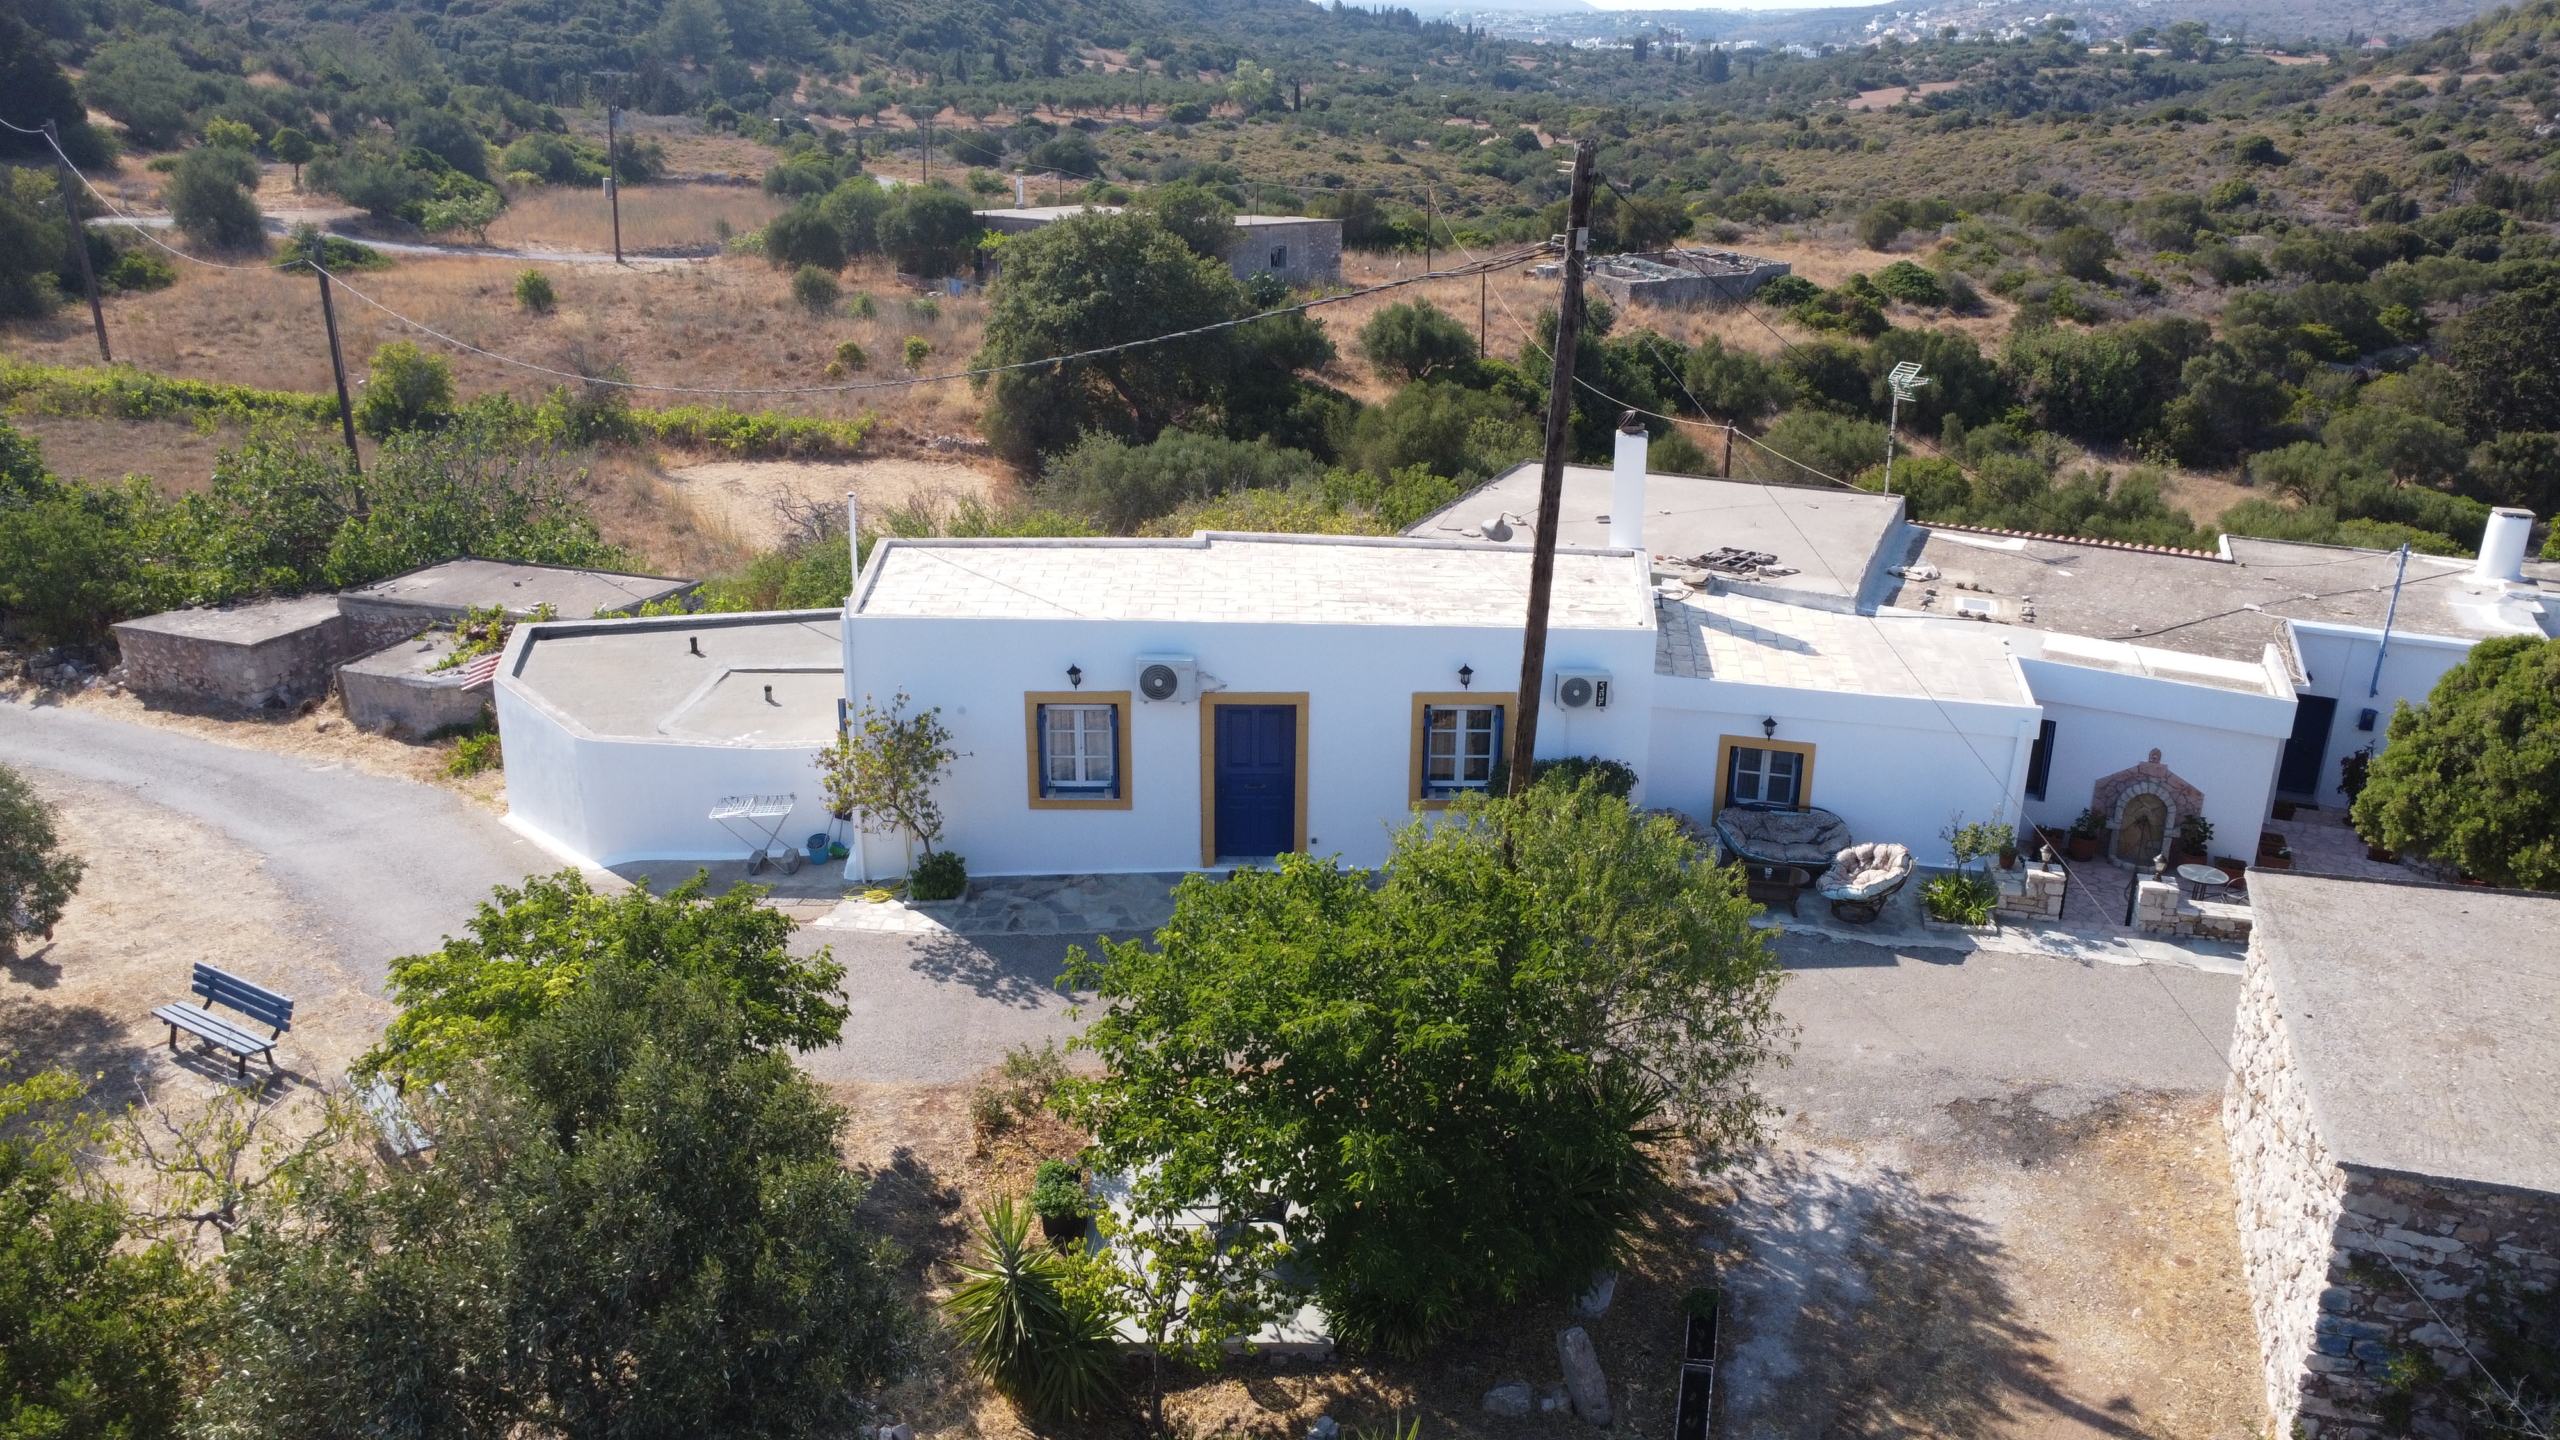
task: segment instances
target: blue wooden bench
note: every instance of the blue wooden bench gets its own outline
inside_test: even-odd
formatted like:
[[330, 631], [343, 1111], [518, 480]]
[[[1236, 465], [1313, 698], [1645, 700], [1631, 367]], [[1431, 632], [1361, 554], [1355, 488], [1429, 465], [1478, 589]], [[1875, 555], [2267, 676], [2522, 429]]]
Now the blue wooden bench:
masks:
[[[174, 1003], [157, 1008], [152, 1015], [170, 1026], [170, 1049], [176, 1050], [179, 1030], [185, 1030], [217, 1048], [236, 1055], [238, 1073], [244, 1077], [247, 1059], [261, 1055], [274, 1070], [273, 1049], [283, 1033], [290, 1028], [295, 1002], [289, 997], [264, 989], [214, 967], [199, 962], [193, 966], [192, 992], [204, 999], [200, 1007]], [[263, 1038], [212, 1010], [216, 1003], [270, 1029], [270, 1035]]]

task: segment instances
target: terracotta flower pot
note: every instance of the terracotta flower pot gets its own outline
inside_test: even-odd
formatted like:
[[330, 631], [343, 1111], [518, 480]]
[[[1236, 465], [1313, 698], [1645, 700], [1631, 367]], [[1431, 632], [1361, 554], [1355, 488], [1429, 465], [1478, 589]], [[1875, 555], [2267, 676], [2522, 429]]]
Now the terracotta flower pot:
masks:
[[2068, 843], [2068, 852], [2070, 859], [2076, 862], [2083, 862], [2092, 860], [2096, 857], [2098, 840], [2096, 836], [2075, 835], [2070, 836]]
[[2381, 846], [2368, 844], [2367, 855], [2369, 860], [2380, 863], [2396, 863], [2397, 857], [2396, 852]]
[[2000, 852], [1998, 857], [2000, 868], [2004, 870], [2014, 869], [2017, 861], [2017, 854], [2013, 851]]

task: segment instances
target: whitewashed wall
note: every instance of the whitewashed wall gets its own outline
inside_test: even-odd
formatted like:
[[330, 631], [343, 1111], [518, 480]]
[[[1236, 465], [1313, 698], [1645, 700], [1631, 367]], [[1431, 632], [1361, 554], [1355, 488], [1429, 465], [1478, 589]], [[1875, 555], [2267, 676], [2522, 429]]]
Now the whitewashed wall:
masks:
[[[734, 794], [791, 793], [800, 803], [780, 833], [780, 843], [794, 846], [828, 825], [811, 746], [746, 746], [647, 742], [596, 737], [502, 676], [495, 689], [497, 718], [506, 755], [509, 822], [563, 857], [600, 867], [660, 859], [683, 862], [744, 859], [748, 846], [707, 816], [715, 801]], [[676, 881], [691, 872], [671, 870], [655, 879]]]
[[2161, 762], [2203, 793], [2205, 817], [2216, 827], [2212, 853], [2251, 858], [2262, 822], [2270, 812], [2274, 779], [2295, 708], [2291, 694], [2255, 694], [2033, 658], [2021, 658], [2020, 666], [2045, 714], [2057, 726], [2044, 801], [2027, 801], [2027, 818], [2050, 828], [2064, 828], [2089, 804], [2097, 780], [2145, 761], [2153, 748], [2161, 751]]
[[1721, 736], [1761, 737], [1763, 719], [1777, 719], [1776, 740], [1816, 746], [1809, 803], [1842, 816], [1856, 840], [1905, 844], [1922, 864], [1945, 865], [1951, 858], [1940, 834], [1959, 812], [1968, 822], [2017, 817], [2038, 713], [2033, 704], [1950, 701], [1775, 687], [1659, 675], [1654, 680], [1655, 711], [1647, 774], [1646, 803], [1679, 809], [1706, 823], [1713, 813], [1721, 782], [1718, 767]]
[[[2379, 754], [2396, 702], [2423, 703], [2443, 674], [2465, 661], [2477, 640], [2394, 631], [2382, 661], [2376, 695], [2376, 653], [2381, 643], [2380, 630], [2295, 620], [2290, 623], [2297, 652], [2309, 677], [2301, 692], [2336, 698], [2337, 706], [2322, 763], [2317, 798], [2324, 806], [2345, 804], [2345, 797], [2338, 787], [2340, 759], [2370, 743]], [[2356, 728], [2361, 709], [2377, 711], [2373, 729], [2369, 733]]]
[[[1408, 820], [1412, 694], [1458, 690], [1461, 665], [1474, 668], [1473, 692], [1507, 699], [1517, 687], [1521, 638], [1517, 628], [1359, 626], [1018, 619], [928, 619], [853, 615], [845, 627], [850, 696], [883, 708], [902, 690], [916, 707], [938, 707], [960, 757], [936, 793], [947, 818], [945, 845], [963, 855], [974, 875], [1171, 871], [1201, 866], [1201, 736], [1198, 704], [1132, 702], [1129, 741], [1130, 809], [1034, 811], [1029, 804], [1024, 707], [1025, 692], [1068, 691], [1068, 666], [1080, 666], [1086, 691], [1134, 691], [1137, 655], [1186, 654], [1230, 692], [1307, 692], [1307, 831], [1312, 852], [1368, 867], [1385, 859], [1391, 832]], [[1645, 769], [1654, 635], [1650, 628], [1609, 631], [1556, 630], [1549, 637], [1548, 668], [1605, 668], [1617, 684], [1606, 714], [1570, 717], [1542, 703], [1537, 753], [1603, 755]], [[906, 860], [896, 837], [873, 836], [865, 852], [873, 875], [899, 873]]]

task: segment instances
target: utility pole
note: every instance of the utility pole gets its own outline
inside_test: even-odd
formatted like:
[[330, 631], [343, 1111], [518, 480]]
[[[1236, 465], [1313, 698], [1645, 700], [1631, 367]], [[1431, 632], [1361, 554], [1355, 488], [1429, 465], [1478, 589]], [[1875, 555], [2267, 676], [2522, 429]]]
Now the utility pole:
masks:
[[312, 267], [318, 278], [321, 303], [332, 363], [345, 443], [349, 453], [351, 470], [360, 474], [360, 460], [352, 418], [351, 400], [332, 298], [330, 276], [315, 262]]
[[1433, 231], [1435, 219], [1435, 192], [1426, 185], [1425, 266], [1424, 274], [1428, 274], [1432, 271]]
[[1485, 359], [1487, 352], [1487, 339], [1489, 312], [1489, 272], [1480, 270], [1479, 319], [1479, 360]]
[[1529, 788], [1543, 676], [1564, 468], [1570, 447], [1575, 355], [1584, 312], [1583, 285], [1584, 256], [1588, 246], [1596, 151], [1593, 141], [1578, 142], [1574, 156], [1553, 363], [1520, 680], [1509, 775], [1509, 793], [1520, 796]]
[[71, 242], [77, 255], [103, 364], [113, 363], [84, 223], [80, 216], [73, 176], [66, 157], [60, 146], [57, 121], [49, 118], [43, 121], [43, 129], [55, 153], [59, 186], [70, 230]]
[[1915, 398], [1917, 391], [1931, 382], [1921, 374], [1921, 367], [1915, 362], [1906, 361], [1893, 366], [1887, 377], [1892, 396], [1889, 412], [1888, 439], [1883, 491], [1888, 496], [1892, 494], [1892, 471], [1898, 427], [1898, 411], [1900, 403]]
[[1735, 428], [1730, 422], [1724, 426], [1725, 432], [1721, 472], [1723, 478], [1732, 478], [1732, 458]]
[[920, 169], [920, 183], [929, 185], [932, 120], [929, 116], [921, 121]]
[[624, 263], [620, 233], [618, 191], [619, 185], [618, 162], [616, 88], [613, 82], [626, 72], [598, 72], [607, 82], [608, 169], [604, 184], [611, 209], [614, 255], [617, 266]]

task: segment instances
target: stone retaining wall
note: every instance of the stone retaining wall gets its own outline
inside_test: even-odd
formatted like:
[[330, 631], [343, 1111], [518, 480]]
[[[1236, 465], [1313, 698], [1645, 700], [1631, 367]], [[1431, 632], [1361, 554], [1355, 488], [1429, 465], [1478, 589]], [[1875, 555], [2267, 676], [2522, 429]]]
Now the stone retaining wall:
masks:
[[[2267, 963], [2253, 952], [2241, 1000], [2223, 1119], [2231, 1149], [2243, 1249], [2275, 1433], [2313, 1440], [2363, 1440], [2399, 1432], [2384, 1411], [2405, 1405], [2407, 1432], [2432, 1440], [2455, 1440], [2472, 1429], [2460, 1391], [2472, 1372], [2470, 1298], [2497, 1284], [2545, 1287], [2560, 1283], [2560, 1196], [2338, 1165], [2320, 1134], [2308, 1084], [2297, 1065]], [[2445, 1377], [2395, 1392], [2389, 1372], [2396, 1360], [2423, 1356]]]

